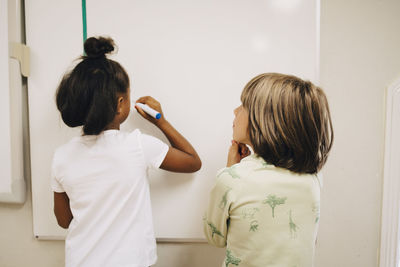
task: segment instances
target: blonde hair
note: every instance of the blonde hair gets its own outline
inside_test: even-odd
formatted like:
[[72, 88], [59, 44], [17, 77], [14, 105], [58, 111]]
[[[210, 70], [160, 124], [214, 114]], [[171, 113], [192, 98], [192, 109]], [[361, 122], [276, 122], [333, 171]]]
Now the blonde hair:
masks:
[[247, 83], [240, 97], [244, 107], [249, 113], [249, 124], [248, 128], [250, 139], [255, 153], [260, 156], [267, 162], [297, 173], [317, 173], [326, 162], [333, 140], [333, 131], [327, 99], [322, 89], [314, 85], [310, 81], [306, 81], [294, 76], [275, 73], [266, 73], [257, 76]]

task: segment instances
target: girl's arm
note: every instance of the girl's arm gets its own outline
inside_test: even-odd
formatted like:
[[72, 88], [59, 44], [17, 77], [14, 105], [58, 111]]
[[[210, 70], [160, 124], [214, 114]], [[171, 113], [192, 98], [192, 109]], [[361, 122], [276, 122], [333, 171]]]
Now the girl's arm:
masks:
[[71, 210], [70, 211], [69, 199], [66, 193], [65, 192], [61, 193], [54, 192], [54, 212], [57, 219], [58, 224], [63, 228], [67, 229], [68, 228], [73, 217]]
[[150, 96], [149, 96], [139, 98], [136, 102], [146, 104], [161, 113], [162, 117], [158, 120], [152, 117], [147, 114], [141, 109], [136, 106], [135, 107], [138, 111], [143, 117], [151, 122], [155, 125], [162, 131], [169, 141], [171, 145], [164, 160], [159, 168], [170, 171], [189, 173], [198, 171], [201, 167], [201, 161], [197, 153], [190, 143], [186, 139], [166, 120], [162, 111], [160, 103]]

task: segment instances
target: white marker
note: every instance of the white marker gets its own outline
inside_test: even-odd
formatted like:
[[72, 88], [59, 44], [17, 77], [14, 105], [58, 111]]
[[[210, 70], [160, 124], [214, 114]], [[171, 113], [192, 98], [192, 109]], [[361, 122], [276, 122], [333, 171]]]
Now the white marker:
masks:
[[139, 103], [134, 104], [139, 107], [148, 114], [153, 117], [157, 119], [160, 119], [162, 115], [157, 111], [145, 104]]

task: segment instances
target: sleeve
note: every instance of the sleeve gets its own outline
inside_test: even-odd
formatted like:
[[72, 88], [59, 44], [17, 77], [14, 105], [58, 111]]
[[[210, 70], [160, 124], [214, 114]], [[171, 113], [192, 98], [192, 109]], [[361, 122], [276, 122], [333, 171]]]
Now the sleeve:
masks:
[[53, 157], [53, 159], [51, 169], [51, 189], [55, 192], [61, 193], [65, 191], [62, 185], [58, 179], [57, 172], [57, 162], [56, 153]]
[[231, 205], [235, 199], [234, 191], [235, 192], [232, 176], [230, 176], [226, 170], [230, 168], [224, 168], [217, 176], [216, 182], [210, 193], [208, 208], [205, 215], [203, 219], [203, 226], [205, 235], [209, 243], [215, 246], [220, 247], [225, 247], [226, 245], [227, 236], [229, 220], [229, 210]]
[[143, 152], [145, 160], [147, 166], [151, 166], [155, 168], [159, 168], [159, 167], [163, 161], [169, 149], [169, 146], [160, 140], [152, 136], [144, 134], [140, 134], [139, 137]]

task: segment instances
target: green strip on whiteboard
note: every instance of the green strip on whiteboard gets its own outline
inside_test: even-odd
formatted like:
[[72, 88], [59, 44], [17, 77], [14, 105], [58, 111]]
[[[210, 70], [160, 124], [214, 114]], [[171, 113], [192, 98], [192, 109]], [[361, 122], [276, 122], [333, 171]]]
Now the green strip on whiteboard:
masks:
[[83, 44], [86, 41], [87, 37], [87, 29], [86, 12], [86, 0], [82, 0], [82, 16], [83, 32]]

